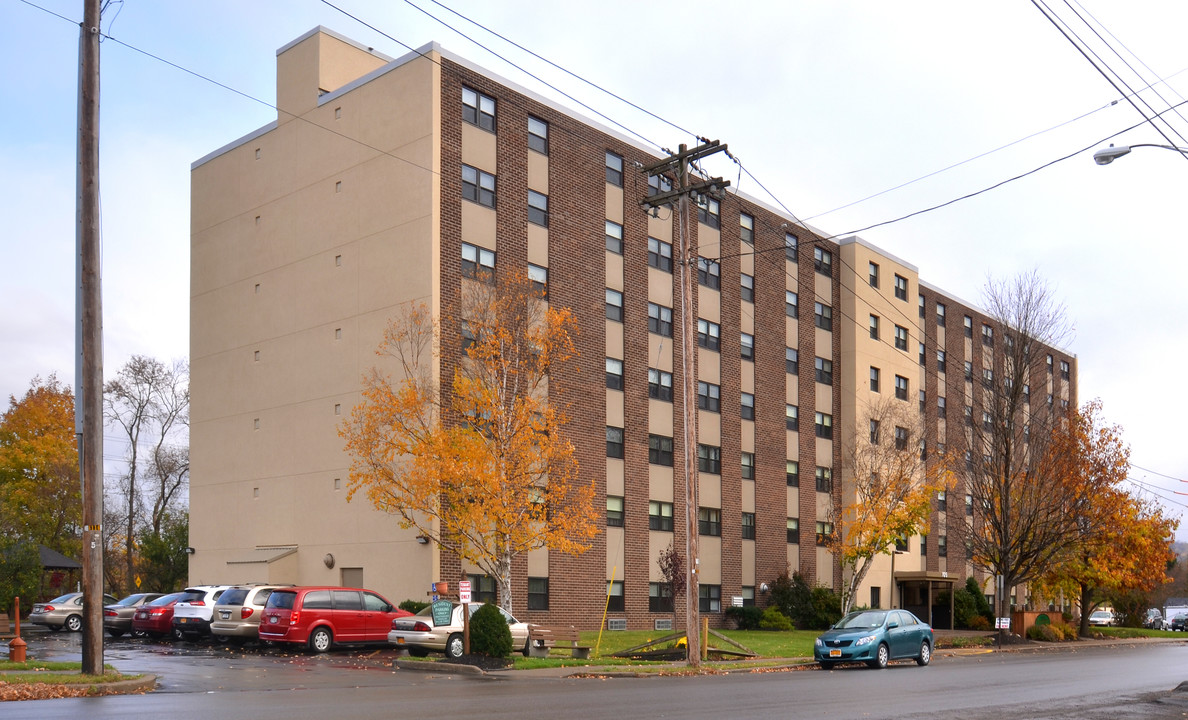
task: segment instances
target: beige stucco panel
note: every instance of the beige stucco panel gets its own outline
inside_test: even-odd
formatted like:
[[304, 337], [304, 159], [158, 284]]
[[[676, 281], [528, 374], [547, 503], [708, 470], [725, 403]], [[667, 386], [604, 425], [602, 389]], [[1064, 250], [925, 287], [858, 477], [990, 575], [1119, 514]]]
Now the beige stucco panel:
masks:
[[607, 425], [615, 427], [625, 427], [624, 392], [619, 390], [606, 389], [606, 410], [607, 414], [606, 421]]
[[656, 465], [649, 465], [649, 500], [673, 503], [674, 499], [674, 475], [673, 468]]
[[474, 202], [463, 200], [461, 204], [461, 236], [463, 241], [484, 248], [497, 251], [496, 220], [496, 211]]
[[495, 189], [499, 192], [497, 157], [497, 135], [470, 123], [461, 123], [461, 162], [497, 176]]
[[623, 256], [607, 251], [606, 256], [605, 276], [606, 282], [606, 287], [617, 290], [621, 292], [624, 290], [624, 260]]
[[606, 210], [606, 219], [623, 224], [624, 220], [624, 189], [607, 183], [606, 186], [605, 202]]
[[650, 434], [654, 434], [672, 437], [674, 430], [674, 403], [649, 398], [648, 430]]
[[[527, 250], [528, 262], [543, 267], [549, 267], [549, 235], [547, 229], [530, 222], [527, 226]], [[526, 267], [523, 272], [527, 271]]]
[[606, 319], [605, 324], [606, 352], [606, 356], [619, 359], [624, 359], [624, 328], [622, 323]]
[[[648, 301], [672, 308], [674, 301], [674, 275], [649, 266], [648, 271]], [[674, 323], [677, 313], [674, 310]]]
[[527, 152], [527, 180], [529, 188], [547, 195], [549, 191], [549, 160], [548, 156], [535, 152]]
[[607, 458], [606, 463], [607, 470], [606, 479], [606, 494], [614, 496], [624, 496], [625, 492], [625, 479], [624, 460], [617, 458]]
[[606, 529], [607, 554], [606, 567], [606, 576], [609, 581], [612, 577], [621, 583], [624, 577], [625, 557], [624, 528], [611, 527]]
[[700, 537], [699, 542], [699, 582], [703, 584], [720, 585], [722, 581], [721, 551], [722, 541], [720, 537]]
[[712, 508], [722, 508], [722, 484], [720, 475], [698, 472], [698, 479], [699, 501], [701, 507]]

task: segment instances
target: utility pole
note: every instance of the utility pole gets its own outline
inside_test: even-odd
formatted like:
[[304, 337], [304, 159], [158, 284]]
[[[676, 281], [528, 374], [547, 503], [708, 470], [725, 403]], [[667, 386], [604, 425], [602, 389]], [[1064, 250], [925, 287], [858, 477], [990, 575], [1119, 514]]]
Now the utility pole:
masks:
[[76, 329], [77, 356], [76, 361], [76, 435], [82, 487], [83, 512], [82, 556], [84, 608], [83, 612], [82, 673], [90, 675], [103, 674], [103, 565], [101, 524], [103, 512], [103, 427], [102, 408], [103, 392], [99, 190], [99, 80], [101, 0], [84, 0], [84, 20], [80, 27], [79, 66], [77, 202]]
[[694, 338], [697, 332], [697, 319], [693, 311], [693, 290], [699, 257], [688, 228], [689, 198], [694, 195], [717, 194], [730, 184], [718, 177], [691, 185], [691, 164], [701, 158], [725, 150], [725, 146], [713, 140], [690, 150], [682, 143], [677, 154], [644, 167], [641, 171], [650, 176], [674, 173], [676, 180], [673, 190], [648, 197], [641, 201], [641, 205], [653, 209], [677, 200], [678, 208], [674, 218], [677, 224], [679, 281], [679, 321], [682, 332], [680, 359], [683, 388], [682, 398], [685, 500], [686, 510], [686, 616], [687, 664], [695, 668], [700, 666], [700, 652], [698, 526], [697, 403], [697, 377]]

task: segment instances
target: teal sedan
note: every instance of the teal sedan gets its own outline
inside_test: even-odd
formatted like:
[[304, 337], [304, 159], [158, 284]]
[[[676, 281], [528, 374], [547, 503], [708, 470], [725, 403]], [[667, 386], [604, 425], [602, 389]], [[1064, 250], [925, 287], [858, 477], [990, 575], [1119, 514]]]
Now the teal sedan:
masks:
[[935, 640], [932, 628], [910, 612], [903, 610], [864, 610], [849, 613], [815, 640], [814, 659], [824, 669], [829, 669], [841, 662], [865, 662], [870, 668], [883, 669], [891, 659], [913, 658], [919, 666], [926, 666], [930, 662]]

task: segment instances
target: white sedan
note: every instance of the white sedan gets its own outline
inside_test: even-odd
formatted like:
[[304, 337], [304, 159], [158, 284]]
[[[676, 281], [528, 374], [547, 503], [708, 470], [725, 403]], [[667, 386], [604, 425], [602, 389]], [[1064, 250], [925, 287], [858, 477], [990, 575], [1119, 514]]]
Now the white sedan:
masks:
[[[422, 657], [431, 652], [441, 652], [452, 658], [463, 656], [463, 636], [462, 605], [456, 603], [452, 608], [450, 624], [444, 625], [435, 625], [431, 604], [412, 616], [397, 618], [392, 621], [392, 629], [388, 635], [388, 642], [396, 646], [407, 648], [410, 655]], [[529, 626], [517, 620], [501, 608], [498, 608], [510, 627], [513, 648], [527, 655]], [[483, 603], [469, 603], [471, 617]]]
[[1090, 615], [1089, 622], [1089, 626], [1113, 626], [1115, 618], [1112, 612], [1107, 610], [1099, 610], [1094, 612]]

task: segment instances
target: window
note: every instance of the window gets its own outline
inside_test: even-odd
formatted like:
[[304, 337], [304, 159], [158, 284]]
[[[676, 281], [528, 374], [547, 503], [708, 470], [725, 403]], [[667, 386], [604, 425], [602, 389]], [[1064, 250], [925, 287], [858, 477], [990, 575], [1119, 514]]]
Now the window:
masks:
[[831, 538], [833, 534], [833, 523], [829, 522], [818, 521], [816, 524], [816, 544], [819, 546], [825, 546]]
[[698, 508], [698, 534], [704, 536], [721, 536], [721, 527], [720, 510], [713, 508]]
[[614, 390], [623, 390], [623, 361], [613, 358], [606, 358], [606, 388]]
[[786, 373], [794, 375], [798, 375], [798, 350], [794, 348], [790, 348], [786, 347]]
[[908, 332], [906, 328], [896, 325], [894, 332], [894, 344], [896, 349], [906, 351], [908, 346]]
[[740, 596], [743, 598], [743, 607], [755, 607], [755, 586], [740, 586]]
[[938, 556], [943, 557], [947, 557], [947, 536], [943, 535], [939, 535], [937, 538], [937, 551]]
[[624, 498], [621, 496], [611, 496], [607, 495], [607, 506], [606, 525], [609, 527], [624, 527]]
[[1068, 361], [1061, 360], [1060, 363], [1060, 367], [1061, 377], [1065, 380], [1070, 380], [1070, 365]]
[[926, 363], [926, 351], [925, 344], [921, 341], [918, 345], [918, 357], [920, 366], [924, 367]]
[[895, 375], [895, 395], [897, 399], [904, 400], [908, 400], [908, 381], [906, 377]]
[[824, 439], [832, 439], [833, 435], [832, 416], [828, 414], [820, 412], [815, 412], [815, 431], [816, 437]]
[[672, 273], [672, 244], [650, 237], [648, 239], [648, 265], [666, 272]]
[[896, 298], [905, 301], [907, 300], [907, 292], [908, 284], [907, 279], [897, 274], [896, 273], [894, 281], [894, 293]]
[[548, 227], [548, 196], [532, 190], [528, 190], [528, 205], [527, 218], [529, 222], [542, 226]]
[[936, 309], [937, 326], [941, 327], [945, 327], [946, 311], [946, 305], [937, 302]]
[[742, 213], [740, 216], [740, 238], [742, 241], [753, 245], [754, 241], [754, 218], [748, 214]]
[[740, 333], [740, 347], [741, 359], [754, 361], [754, 335], [747, 333]]
[[870, 608], [877, 609], [883, 606], [883, 588], [876, 585], [870, 585]]
[[907, 446], [907, 429], [903, 427], [897, 426], [895, 428], [895, 444], [896, 450], [901, 451], [905, 450]]
[[869, 262], [869, 285], [874, 288], [879, 288], [879, 265], [873, 262]]
[[494, 578], [488, 575], [468, 574], [466, 579], [470, 581], [472, 586], [472, 596], [475, 602], [490, 603], [496, 603], [497, 598]]
[[969, 315], [963, 316], [964, 336], [968, 338], [973, 338], [972, 323], [972, 319]]
[[606, 250], [621, 255], [623, 254], [623, 228], [621, 224], [609, 220], [605, 220]]
[[790, 233], [785, 233], [785, 251], [786, 259], [793, 262], [798, 262], [798, 238], [794, 235]]
[[527, 589], [527, 610], [549, 610], [549, 594], [548, 590], [549, 584], [548, 578], [537, 578], [529, 577]]
[[968, 361], [964, 361], [964, 377], [966, 381], [972, 383], [973, 367], [972, 362]]
[[649, 584], [649, 606], [648, 608], [650, 612], [673, 612], [673, 600], [671, 586], [667, 583], [654, 582]]
[[982, 339], [985, 346], [993, 347], [993, 329], [990, 325], [983, 324], [982, 329]]
[[833, 470], [826, 467], [817, 466], [816, 471], [816, 484], [817, 492], [822, 493], [833, 493]]
[[464, 277], [480, 279], [486, 282], [493, 282], [496, 258], [496, 252], [466, 243], [462, 243], [461, 256], [461, 273]]
[[794, 431], [798, 431], [798, 406], [789, 404], [786, 404], [786, 429]]
[[947, 503], [946, 494], [943, 490], [937, 492], [936, 499], [936, 507], [938, 512], [947, 512]]
[[755, 540], [755, 513], [743, 512], [741, 522], [741, 535], [742, 539]]
[[744, 420], [755, 420], [755, 410], [754, 405], [755, 399], [752, 393], [742, 392], [741, 399], [740, 417]]
[[872, 418], [869, 422], [869, 440], [872, 445], [877, 445], [879, 441], [880, 422]]
[[527, 274], [534, 292], [539, 293], [541, 297], [547, 298], [548, 292], [548, 269], [544, 267], [532, 264], [529, 264]]
[[993, 428], [993, 420], [991, 414], [985, 411], [983, 413], [983, 429], [986, 431], [991, 431]]
[[788, 317], [798, 318], [798, 295], [796, 292], [786, 291], [786, 295], [785, 312]]
[[937, 403], [938, 417], [943, 418], [946, 416], [946, 398], [942, 396], [937, 398]]
[[720, 474], [721, 469], [720, 462], [720, 447], [698, 444], [698, 467], [699, 471], [713, 474]]
[[496, 189], [496, 181], [495, 176], [468, 165], [462, 165], [462, 198], [492, 208], [496, 205], [495, 195]]
[[973, 422], [972, 415], [972, 406], [966, 405], [964, 408], [964, 413], [963, 415], [966, 426], [972, 426]]
[[649, 501], [649, 529], [652, 530], [673, 532], [673, 503], [657, 501]]
[[673, 441], [671, 437], [655, 435], [649, 435], [649, 463], [673, 467]]
[[873, 392], [880, 392], [880, 369], [876, 367], [870, 366], [870, 390]]
[[613, 185], [623, 187], [623, 157], [609, 151], [606, 151], [606, 182]]
[[983, 385], [988, 389], [993, 387], [994, 377], [993, 369], [985, 368], [983, 370]]
[[754, 480], [754, 453], [744, 452], [741, 455], [741, 478], [747, 480]]
[[833, 385], [833, 361], [818, 357], [815, 360], [816, 381], [822, 384], [829, 385]]
[[1046, 357], [1046, 362], [1047, 370], [1048, 374], [1052, 374], [1053, 370], [1053, 356], [1049, 354]]
[[787, 518], [786, 522], [787, 534], [787, 544], [799, 544], [799, 522], [798, 518]]
[[673, 379], [671, 373], [663, 371], [657, 369], [649, 368], [648, 374], [649, 380], [649, 397], [660, 400], [669, 402], [673, 402]]
[[1029, 404], [1030, 398], [1030, 388], [1029, 384], [1024, 384], [1022, 389], [1023, 401], [1025, 404]]
[[973, 516], [973, 498], [972, 494], [965, 494], [965, 516]]
[[495, 123], [496, 101], [490, 97], [464, 86], [462, 90], [463, 112], [463, 121], [478, 126], [491, 132], [495, 132]]
[[623, 297], [622, 293], [608, 288], [606, 290], [606, 318], [612, 320], [619, 322], [623, 322]]
[[706, 195], [700, 195], [698, 202], [698, 220], [702, 223], [712, 228], [720, 228], [720, 206], [719, 201]]
[[787, 486], [792, 487], [799, 487], [799, 463], [795, 460], [786, 460], [786, 476]]
[[819, 302], [815, 303], [815, 326], [823, 330], [832, 331], [832, 308]]
[[707, 585], [703, 584], [699, 586], [699, 611], [705, 613], [721, 613], [721, 599], [720, 601], [721, 590], [720, 585]]
[[908, 546], [908, 542], [907, 535], [897, 535], [895, 538], [895, 549], [901, 552], [907, 552]]
[[532, 116], [528, 116], [528, 147], [533, 150], [542, 154], [548, 155], [548, 123]]
[[715, 351], [720, 350], [720, 326], [716, 323], [702, 319], [698, 319], [698, 334], [697, 341], [699, 346]]
[[670, 192], [672, 188], [671, 180], [667, 177], [662, 175], [650, 175], [648, 181], [649, 188], [648, 193], [649, 197]]
[[918, 308], [919, 316], [922, 320], [925, 316], [925, 298], [922, 294], [918, 296]]
[[650, 366], [647, 370], [647, 397], [653, 398], [670, 403], [672, 402], [672, 373], [667, 373]]
[[606, 426], [606, 454], [608, 458], [617, 458], [622, 459], [624, 456], [624, 429], [620, 427]]
[[879, 326], [880, 318], [873, 314], [869, 316], [869, 336], [871, 340], [879, 340]]
[[832, 277], [832, 253], [818, 246], [814, 248], [814, 268], [817, 273]]
[[461, 346], [463, 350], [465, 350], [473, 346], [477, 340], [473, 329], [468, 321], [462, 319], [460, 332], [461, 338]]
[[698, 260], [698, 283], [712, 289], [720, 289], [720, 263], [715, 260], [699, 257]]
[[667, 337], [673, 337], [672, 318], [672, 309], [652, 303], [648, 303], [648, 330], [652, 333]]
[[698, 408], [712, 412], [720, 412], [720, 387], [719, 385], [698, 381]]
[[937, 360], [937, 371], [940, 373], [945, 373], [947, 368], [946, 359], [946, 352], [942, 350], [937, 350], [936, 356]]
[[625, 611], [625, 606], [623, 585], [623, 581], [608, 581], [608, 591], [607, 610], [613, 612], [621, 612]]
[[755, 276], [742, 273], [742, 286], [739, 291], [739, 295], [744, 302], [755, 303]]

